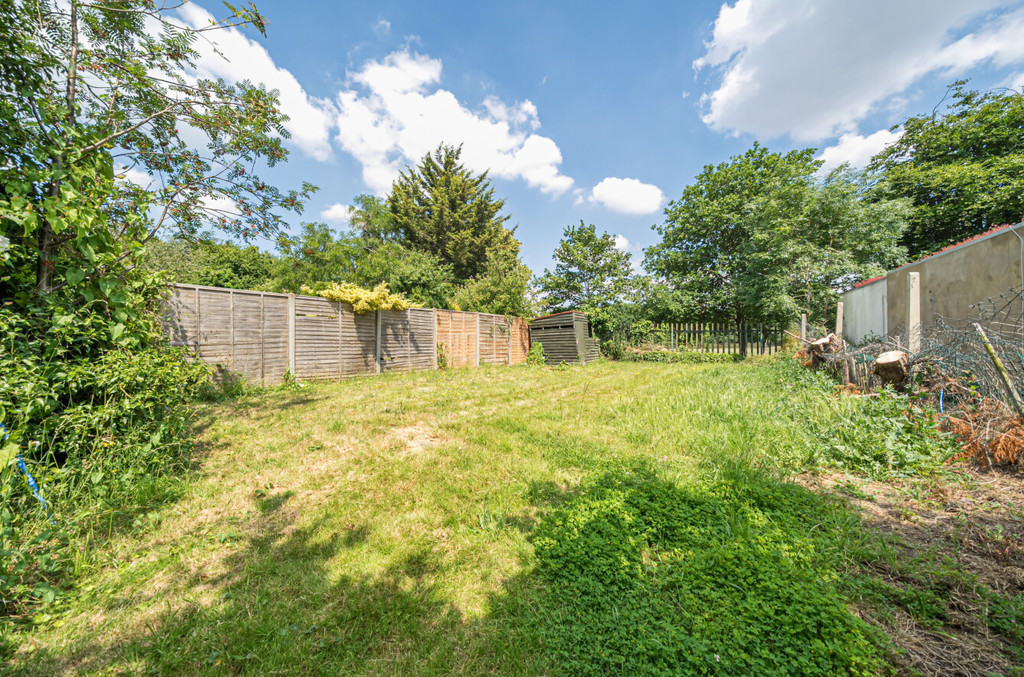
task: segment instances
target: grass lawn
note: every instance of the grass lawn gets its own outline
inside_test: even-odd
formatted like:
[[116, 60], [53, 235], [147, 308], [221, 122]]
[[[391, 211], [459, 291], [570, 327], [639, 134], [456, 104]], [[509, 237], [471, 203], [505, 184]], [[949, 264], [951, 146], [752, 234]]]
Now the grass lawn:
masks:
[[79, 589], [30, 631], [20, 632], [20, 648], [8, 667], [16, 673], [305, 674], [875, 674], [886, 671], [893, 650], [882, 632], [859, 617], [887, 591], [853, 584], [864, 561], [882, 561], [878, 544], [855, 511], [829, 494], [785, 479], [804, 462], [814, 441], [803, 423], [819, 406], [769, 364], [682, 365], [601, 363], [581, 368], [496, 367], [395, 375], [263, 392], [200, 411], [196, 468], [172, 498], [120, 528], [96, 536], [103, 545], [79, 563]]

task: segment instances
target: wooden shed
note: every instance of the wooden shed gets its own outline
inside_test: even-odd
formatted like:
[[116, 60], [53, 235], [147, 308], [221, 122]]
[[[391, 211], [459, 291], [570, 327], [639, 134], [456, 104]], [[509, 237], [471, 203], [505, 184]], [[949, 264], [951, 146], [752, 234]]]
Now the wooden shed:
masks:
[[585, 314], [579, 311], [566, 311], [536, 318], [530, 322], [530, 342], [542, 344], [547, 364], [554, 365], [562, 363], [589, 363], [599, 359], [600, 354], [591, 323]]

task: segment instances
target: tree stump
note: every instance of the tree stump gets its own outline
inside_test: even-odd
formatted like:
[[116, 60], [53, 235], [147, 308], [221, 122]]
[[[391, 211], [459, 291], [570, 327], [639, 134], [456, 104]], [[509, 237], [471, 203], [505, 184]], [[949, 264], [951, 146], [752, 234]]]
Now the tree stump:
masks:
[[879, 377], [884, 385], [900, 386], [906, 381], [908, 374], [909, 355], [905, 352], [896, 350], [897, 351], [888, 351], [881, 354], [876, 358], [873, 373]]
[[827, 355], [836, 352], [836, 343], [834, 334], [830, 334], [826, 336], [810, 343], [808, 347], [808, 351], [810, 355], [810, 368], [816, 370], [829, 362]]

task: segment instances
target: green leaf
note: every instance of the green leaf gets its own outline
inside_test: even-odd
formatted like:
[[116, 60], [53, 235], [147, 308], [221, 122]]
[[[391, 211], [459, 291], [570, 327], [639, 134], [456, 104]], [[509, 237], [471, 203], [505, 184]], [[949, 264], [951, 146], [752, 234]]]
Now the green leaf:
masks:
[[68, 284], [72, 286], [75, 286], [81, 283], [85, 277], [85, 271], [77, 268], [68, 268], [65, 274], [65, 278]]
[[13, 442], [9, 442], [0, 448], [0, 468], [7, 467], [15, 462], [20, 451], [20, 445]]

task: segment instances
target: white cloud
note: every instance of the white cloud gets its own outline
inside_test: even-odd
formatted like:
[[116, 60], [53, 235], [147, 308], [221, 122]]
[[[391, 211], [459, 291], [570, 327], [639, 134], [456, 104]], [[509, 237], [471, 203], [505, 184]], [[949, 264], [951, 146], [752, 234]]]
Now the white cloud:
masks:
[[614, 243], [615, 248], [621, 251], [626, 252], [630, 251], [630, 241], [624, 236], [620, 234], [615, 234], [614, 239], [615, 245]]
[[606, 208], [614, 212], [633, 215], [643, 215], [657, 212], [665, 202], [665, 195], [657, 186], [643, 183], [636, 179], [608, 177], [604, 179], [593, 188], [590, 198], [594, 202], [600, 203]]
[[[284, 125], [291, 134], [291, 142], [309, 156], [321, 161], [329, 160], [332, 156], [330, 136], [336, 113], [331, 101], [310, 96], [288, 70], [277, 67], [265, 48], [249, 39], [237, 29], [232, 28], [205, 34], [194, 45], [202, 56], [197, 63], [196, 76], [210, 78], [221, 77], [230, 82], [246, 80], [256, 83], [263, 83], [270, 89], [278, 90], [281, 111], [291, 119]], [[188, 3], [178, 9], [183, 20], [193, 27], [206, 27], [214, 17], [196, 4]]]
[[144, 171], [135, 167], [129, 167], [121, 165], [116, 171], [115, 178], [130, 183], [134, 184], [144, 189], [149, 189], [154, 188], [155, 184], [154, 178]]
[[561, 152], [553, 140], [535, 133], [540, 125], [537, 109], [531, 101], [508, 103], [489, 96], [479, 111], [470, 110], [449, 91], [439, 87], [442, 71], [441, 61], [404, 50], [390, 54], [381, 61], [368, 61], [357, 71], [349, 75], [350, 87], [339, 92], [336, 99], [338, 112], [336, 142], [363, 165], [363, 181], [378, 194], [387, 193], [402, 167], [416, 163], [441, 143], [463, 144], [462, 162], [473, 171], [489, 171], [492, 177], [523, 180], [547, 194], [560, 195], [573, 186], [573, 179], [560, 173]]
[[824, 148], [817, 158], [823, 161], [821, 171], [826, 172], [839, 166], [845, 162], [858, 169], [865, 168], [874, 155], [900, 138], [901, 132], [894, 132], [887, 130], [880, 130], [872, 134], [865, 136], [854, 133], [843, 134], [835, 145]]
[[766, 139], [787, 135], [798, 141], [817, 141], [856, 130], [856, 125], [891, 96], [898, 94], [926, 75], [936, 74], [950, 79], [986, 62], [1001, 67], [1024, 61], [1024, 10], [1016, 0], [900, 0], [862, 0], [858, 2], [818, 2], [814, 0], [738, 0], [732, 5], [722, 5], [704, 54], [692, 64], [698, 73], [707, 69], [719, 76], [714, 90], [701, 98], [704, 122], [715, 130], [731, 133], [750, 133]]
[[389, 21], [383, 18], [379, 18], [374, 26], [374, 30], [377, 34], [382, 35], [386, 35], [390, 33], [391, 25]]
[[347, 224], [350, 220], [354, 209], [350, 206], [339, 203], [335, 203], [324, 209], [320, 213], [320, 217], [325, 221], [332, 223]]
[[[195, 43], [202, 56], [192, 77], [220, 77], [230, 81], [249, 80], [279, 91], [281, 111], [291, 119], [285, 124], [292, 136], [289, 142], [318, 161], [332, 160], [335, 143], [361, 163], [364, 183], [376, 193], [385, 194], [404, 165], [413, 165], [441, 143], [463, 145], [462, 162], [474, 172], [489, 171], [490, 177], [523, 181], [547, 194], [560, 195], [573, 187], [574, 180], [560, 172], [561, 152], [554, 140], [536, 133], [541, 125], [537, 108], [530, 100], [507, 102], [492, 96], [485, 99], [476, 111], [441, 86], [442, 61], [410, 52], [408, 48], [390, 54], [380, 61], [370, 60], [349, 75], [347, 84], [330, 100], [311, 96], [288, 70], [278, 67], [265, 49], [235, 29], [225, 29], [202, 37]], [[178, 9], [183, 21], [194, 27], [208, 26], [213, 15], [191, 2]], [[374, 27], [378, 32], [390, 29], [390, 23], [382, 17]]]

